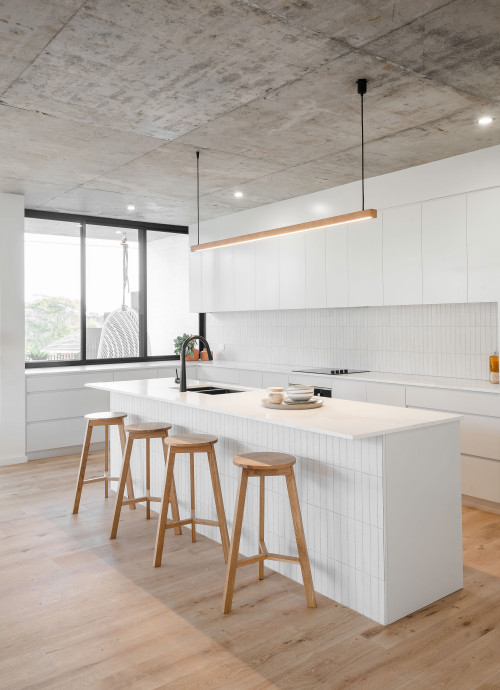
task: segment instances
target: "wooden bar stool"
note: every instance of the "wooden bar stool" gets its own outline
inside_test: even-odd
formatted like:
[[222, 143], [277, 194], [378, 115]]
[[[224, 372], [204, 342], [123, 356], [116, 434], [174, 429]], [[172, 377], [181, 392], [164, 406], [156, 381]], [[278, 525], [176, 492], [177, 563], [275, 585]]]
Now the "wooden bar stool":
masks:
[[[146, 502], [147, 509], [146, 518], [150, 520], [150, 502], [160, 502], [162, 498], [150, 496], [150, 440], [157, 438], [163, 441], [168, 437], [168, 431], [171, 427], [171, 424], [151, 422], [153, 423], [140, 423], [126, 426], [125, 431], [128, 435], [126, 446], [124, 453], [122, 469], [117, 493], [113, 521], [110, 535], [110, 539], [116, 538], [122, 505], [134, 505], [141, 502]], [[134, 440], [146, 440], [146, 495], [136, 498], [123, 499], [126, 480], [131, 476], [130, 465]], [[172, 481], [171, 489], [168, 495], [170, 499], [167, 503], [166, 511], [170, 502], [172, 507], [172, 514], [175, 521], [179, 521], [179, 515], [175, 485]], [[163, 445], [164, 459], [167, 463], [167, 455], [165, 445]], [[179, 525], [175, 531], [176, 535], [183, 533]]]
[[[169, 437], [164, 439], [164, 443], [169, 449], [165, 486], [158, 525], [154, 559], [153, 566], [157, 567], [161, 566], [164, 542], [165, 530], [176, 526], [191, 525], [193, 544], [196, 540], [196, 524], [219, 526], [225, 562], [227, 562], [229, 550], [229, 539], [215, 452], [213, 446], [218, 441], [217, 437], [206, 434], [190, 434]], [[169, 496], [174, 482], [174, 466], [176, 454], [189, 453], [190, 457], [190, 479], [191, 517], [177, 522], [166, 523], [168, 503], [164, 498]], [[216, 521], [198, 518], [195, 514], [194, 453], [207, 453], [218, 520]]]
[[[264, 560], [268, 560], [300, 562], [308, 608], [316, 608], [316, 602], [297, 490], [293, 466], [296, 461], [295, 456], [274, 452], [256, 452], [238, 455], [234, 459], [234, 464], [242, 469], [239, 483], [225, 585], [222, 612], [228, 614], [231, 610], [237, 568], [258, 562], [259, 580], [264, 578]], [[299, 557], [287, 556], [268, 552], [264, 539], [265, 476], [286, 476], [287, 488]], [[239, 560], [238, 556], [248, 477], [260, 477], [259, 523], [259, 554]]]
[[[78, 475], [74, 501], [73, 514], [78, 514], [83, 485], [103, 481], [105, 490], [105, 498], [109, 498], [109, 481], [118, 481], [120, 477], [113, 477], [109, 476], [109, 426], [117, 426], [119, 431], [122, 454], [125, 448], [124, 418], [128, 415], [126, 413], [116, 412], [101, 412], [84, 415], [87, 423]], [[85, 476], [93, 428], [97, 426], [105, 426], [105, 450], [104, 473], [103, 475], [86, 479]], [[134, 498], [133, 487], [130, 475], [127, 475], [127, 490], [129, 498]], [[130, 508], [135, 510], [135, 505], [131, 503]]]

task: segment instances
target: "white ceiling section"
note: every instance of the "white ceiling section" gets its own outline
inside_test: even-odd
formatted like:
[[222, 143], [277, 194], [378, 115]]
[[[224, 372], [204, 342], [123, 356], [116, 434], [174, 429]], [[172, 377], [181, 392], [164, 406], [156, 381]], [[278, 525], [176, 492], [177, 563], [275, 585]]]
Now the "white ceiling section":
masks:
[[[30, 0], [0, 0], [0, 191], [25, 194], [27, 207], [188, 225], [196, 219], [196, 148], [201, 148], [201, 218], [208, 219], [358, 180], [360, 176], [359, 97], [356, 92], [356, 78], [369, 78], [365, 115], [366, 176], [379, 175], [500, 143], [500, 3], [496, 0], [401, 0], [397, 1], [321, 0], [147, 0]], [[488, 128], [477, 125], [481, 114], [496, 118]], [[128, 202], [137, 206], [133, 213], [126, 212]], [[242, 199], [233, 198], [236, 189], [245, 193]]]

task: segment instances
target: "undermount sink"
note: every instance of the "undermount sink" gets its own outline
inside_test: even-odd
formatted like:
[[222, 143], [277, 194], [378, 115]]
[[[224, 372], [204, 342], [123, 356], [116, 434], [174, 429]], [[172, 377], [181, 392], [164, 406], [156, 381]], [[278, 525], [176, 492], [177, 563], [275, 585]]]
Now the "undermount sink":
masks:
[[210, 386], [204, 386], [202, 387], [188, 387], [188, 392], [195, 392], [212, 395], [218, 395], [243, 392], [244, 391], [225, 388], [221, 388]]

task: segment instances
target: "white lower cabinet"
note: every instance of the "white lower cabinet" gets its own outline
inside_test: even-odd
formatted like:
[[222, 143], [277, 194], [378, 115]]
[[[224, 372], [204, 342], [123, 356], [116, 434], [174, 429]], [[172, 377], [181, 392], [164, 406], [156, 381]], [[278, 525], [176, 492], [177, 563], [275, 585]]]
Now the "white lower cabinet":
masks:
[[406, 386], [389, 384], [366, 382], [366, 402], [371, 403], [380, 404], [403, 407], [406, 407]]
[[330, 377], [332, 379], [332, 398], [366, 402], [367, 392], [367, 382], [341, 379], [334, 377]]
[[273, 386], [280, 387], [284, 388], [289, 385], [289, 374], [281, 372], [271, 372], [264, 371], [262, 374], [262, 388], [273, 387]]
[[261, 371], [245, 370], [240, 370], [239, 375], [239, 383], [241, 386], [245, 386], [257, 388], [262, 388], [263, 384], [263, 374]]
[[[86, 424], [83, 416], [75, 418], [51, 420], [40, 422], [27, 423], [27, 453], [34, 453], [48, 450], [78, 446], [83, 443]], [[94, 427], [92, 434], [92, 443], [104, 441], [104, 427]], [[107, 406], [109, 409], [109, 402]]]
[[462, 493], [467, 496], [493, 502], [500, 503], [500, 461], [466, 455], [461, 455], [462, 469]]

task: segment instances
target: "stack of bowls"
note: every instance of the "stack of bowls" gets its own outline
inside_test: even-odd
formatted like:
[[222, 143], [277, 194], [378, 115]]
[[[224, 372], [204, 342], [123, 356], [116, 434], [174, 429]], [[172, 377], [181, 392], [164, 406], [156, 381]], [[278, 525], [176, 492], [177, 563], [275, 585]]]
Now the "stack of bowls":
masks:
[[308, 402], [314, 395], [314, 388], [311, 386], [296, 384], [294, 385], [289, 385], [286, 389], [286, 394], [289, 399], [293, 402], [300, 403], [298, 402], [304, 403]]

